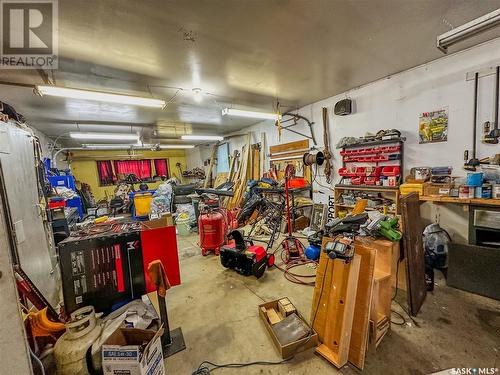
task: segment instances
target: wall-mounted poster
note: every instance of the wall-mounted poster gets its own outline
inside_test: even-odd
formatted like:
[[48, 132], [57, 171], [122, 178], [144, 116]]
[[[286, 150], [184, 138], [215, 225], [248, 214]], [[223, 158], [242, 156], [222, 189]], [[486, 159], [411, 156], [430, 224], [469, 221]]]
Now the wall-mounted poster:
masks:
[[448, 109], [442, 109], [436, 111], [430, 112], [426, 112], [422, 113], [419, 119], [419, 144], [428, 143], [443, 142], [447, 141], [448, 125]]

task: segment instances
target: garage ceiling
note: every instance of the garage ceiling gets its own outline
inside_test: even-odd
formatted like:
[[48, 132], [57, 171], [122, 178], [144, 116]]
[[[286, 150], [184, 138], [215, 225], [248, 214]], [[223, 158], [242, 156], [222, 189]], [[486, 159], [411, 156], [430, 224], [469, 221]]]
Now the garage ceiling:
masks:
[[[258, 121], [250, 119], [221, 118], [220, 109], [227, 105], [272, 111], [277, 97], [285, 110], [299, 107], [443, 56], [435, 46], [435, 36], [498, 8], [499, 0], [351, 0], [261, 0], [245, 1], [223, 0], [151, 0], [147, 1], [123, 0], [87, 0], [82, 1], [59, 1], [59, 70], [52, 72], [56, 85], [156, 96], [172, 102], [163, 110], [35, 96], [30, 88], [1, 86], [1, 100], [11, 104], [35, 127], [53, 137], [78, 128], [83, 131], [141, 131], [147, 140], [167, 142], [183, 133], [223, 134], [243, 128]], [[0, 80], [33, 84], [43, 82], [38, 72], [2, 70]], [[450, 53], [500, 35], [497, 28], [450, 49]], [[201, 88], [204, 93], [202, 103], [196, 103], [192, 96], [192, 88]]]

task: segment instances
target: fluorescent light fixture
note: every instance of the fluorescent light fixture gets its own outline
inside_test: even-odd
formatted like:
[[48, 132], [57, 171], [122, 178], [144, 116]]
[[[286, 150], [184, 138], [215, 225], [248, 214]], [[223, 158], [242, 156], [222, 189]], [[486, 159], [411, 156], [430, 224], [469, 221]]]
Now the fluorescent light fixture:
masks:
[[[98, 149], [121, 150], [132, 149], [139, 150], [149, 150], [156, 147], [156, 145], [150, 144], [137, 145], [135, 144], [82, 144], [82, 148], [94, 149]], [[196, 147], [193, 145], [188, 144], [184, 145], [179, 144], [171, 145], [164, 144], [166, 145], [159, 145], [160, 149], [190, 149]]]
[[138, 141], [140, 137], [136, 134], [130, 133], [101, 133], [71, 132], [70, 137], [74, 139], [107, 140], [123, 140]]
[[265, 119], [272, 120], [276, 121], [278, 117], [276, 113], [269, 113], [254, 111], [241, 110], [237, 109], [229, 108], [224, 108], [222, 111], [222, 115], [225, 116], [230, 116], [241, 117], [261, 119]]
[[83, 149], [84, 148], [93, 149], [100, 149], [119, 150], [123, 150], [127, 149], [134, 148], [136, 147], [132, 144], [82, 144]]
[[211, 141], [215, 140], [216, 141], [221, 141], [225, 138], [221, 136], [203, 135], [184, 135], [180, 138], [183, 140], [196, 140]]
[[[185, 144], [187, 145], [181, 144], [174, 144], [170, 145], [166, 144], [159, 144], [158, 146], [162, 149], [191, 149], [195, 147], [195, 145]], [[150, 144], [144, 144], [143, 147], [149, 148], [153, 148], [157, 146], [158, 145]]]
[[441, 50], [442, 52], [447, 53], [447, 48], [452, 45], [470, 37], [488, 30], [500, 24], [500, 8], [494, 11], [451, 30], [438, 36], [437, 39], [437, 48]]
[[159, 108], [163, 108], [166, 104], [164, 100], [145, 97], [132, 96], [98, 91], [52, 86], [46, 86], [40, 85], [36, 87], [37, 91], [42, 95], [61, 97], [67, 98], [99, 101], [123, 104]]

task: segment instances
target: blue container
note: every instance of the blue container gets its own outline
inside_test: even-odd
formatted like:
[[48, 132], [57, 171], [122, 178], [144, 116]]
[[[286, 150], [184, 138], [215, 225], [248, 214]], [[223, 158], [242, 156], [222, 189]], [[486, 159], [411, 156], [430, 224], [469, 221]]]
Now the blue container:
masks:
[[75, 207], [77, 208], [80, 219], [82, 219], [84, 215], [84, 212], [82, 202], [80, 197], [78, 196], [74, 197], [74, 198], [66, 200], [65, 204], [67, 208], [68, 207]]
[[65, 187], [71, 189], [75, 191], [75, 181], [73, 176], [69, 175], [65, 176], [49, 176], [48, 179], [53, 188], [60, 187]]
[[483, 180], [483, 173], [479, 172], [475, 173], [468, 173], [467, 176], [467, 180], [466, 185], [475, 187], [479, 187], [482, 186]]
[[305, 250], [305, 255], [308, 259], [313, 260], [315, 261], [319, 259], [321, 250], [322, 249], [318, 246], [310, 244]]

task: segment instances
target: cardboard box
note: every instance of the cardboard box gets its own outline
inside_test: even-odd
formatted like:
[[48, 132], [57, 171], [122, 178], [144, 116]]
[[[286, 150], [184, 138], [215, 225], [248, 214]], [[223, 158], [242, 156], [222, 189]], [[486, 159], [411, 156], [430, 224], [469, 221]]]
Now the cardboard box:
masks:
[[[287, 345], [282, 346], [275, 335], [271, 325], [268, 320], [264, 312], [268, 309], [273, 309], [278, 310], [278, 300], [268, 302], [264, 303], [258, 306], [259, 314], [264, 325], [272, 340], [277, 351], [283, 359], [288, 358], [297, 353], [304, 351], [304, 350], [318, 346], [318, 338], [317, 333], [313, 330], [312, 335], [296, 341]], [[303, 317], [298, 311], [297, 315], [308, 325], [307, 321]]]
[[448, 196], [450, 195], [450, 191], [452, 187], [452, 184], [442, 183], [425, 183], [424, 186], [424, 195], [427, 196]]
[[159, 218], [152, 219], [148, 221], [144, 221], [142, 224], [143, 230], [148, 229], [153, 229], [166, 227], [174, 225], [172, 215], [171, 213], [165, 213]]
[[105, 375], [165, 375], [165, 370], [161, 342], [161, 335], [163, 330], [157, 331], [128, 328], [119, 328], [106, 340], [102, 347], [102, 367]]

